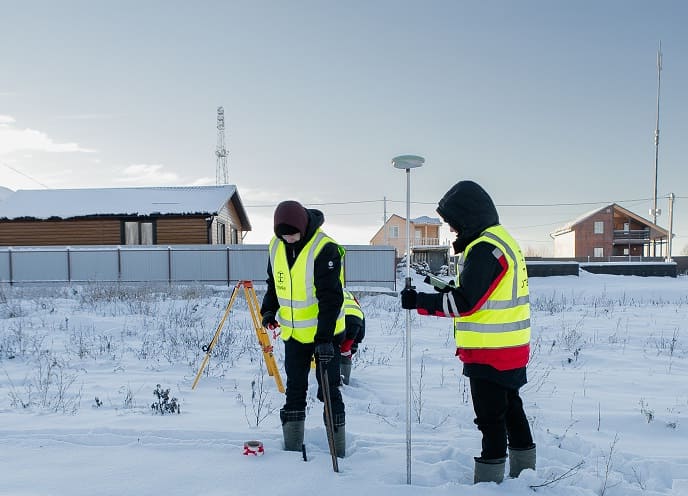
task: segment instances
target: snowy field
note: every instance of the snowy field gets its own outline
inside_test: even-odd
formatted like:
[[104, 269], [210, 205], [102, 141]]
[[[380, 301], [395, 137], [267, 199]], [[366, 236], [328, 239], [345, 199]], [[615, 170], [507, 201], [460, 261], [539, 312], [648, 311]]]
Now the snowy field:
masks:
[[[355, 358], [351, 384], [342, 388], [347, 410], [347, 457], [339, 460], [340, 473], [333, 472], [322, 420], [322, 406], [315, 398], [315, 378], [312, 374], [306, 425], [307, 462], [300, 453], [282, 452], [278, 411], [284, 401], [273, 378], [267, 374], [242, 291], [235, 303], [205, 372], [195, 390], [190, 387], [228, 302], [232, 288], [187, 286], [174, 288], [94, 286], [0, 288], [0, 495], [314, 495], [499, 495], [688, 495], [688, 278], [648, 278], [583, 274], [576, 276], [530, 279], [533, 318], [532, 357], [522, 394], [538, 448], [538, 467], [502, 484], [472, 484], [473, 458], [479, 454], [480, 436], [474, 424], [469, 388], [454, 353], [451, 320], [412, 314], [412, 419], [411, 484], [407, 485], [405, 315], [397, 297], [367, 288], [355, 288], [366, 314], [367, 336]], [[243, 456], [244, 441], [256, 439], [264, 443], [264, 457]], [[274, 351], [284, 380], [281, 342], [276, 342]], [[156, 391], [169, 390], [168, 402], [158, 398]], [[419, 290], [433, 290], [416, 279]]]

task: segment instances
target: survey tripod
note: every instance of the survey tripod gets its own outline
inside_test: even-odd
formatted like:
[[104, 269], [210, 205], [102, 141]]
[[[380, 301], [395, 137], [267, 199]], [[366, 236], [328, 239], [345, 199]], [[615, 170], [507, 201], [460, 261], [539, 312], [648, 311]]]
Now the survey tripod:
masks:
[[207, 364], [213, 349], [217, 343], [223, 327], [239, 292], [239, 288], [243, 288], [245, 296], [252, 319], [257, 338], [262, 350], [268, 373], [270, 376], [274, 377], [279, 392], [284, 393], [285, 389], [273, 354], [273, 349], [268, 332], [262, 325], [262, 318], [258, 301], [252, 281], [248, 280], [241, 280], [235, 285], [223, 316], [209, 345], [202, 347], [206, 353], [192, 386], [192, 391], [196, 386]]

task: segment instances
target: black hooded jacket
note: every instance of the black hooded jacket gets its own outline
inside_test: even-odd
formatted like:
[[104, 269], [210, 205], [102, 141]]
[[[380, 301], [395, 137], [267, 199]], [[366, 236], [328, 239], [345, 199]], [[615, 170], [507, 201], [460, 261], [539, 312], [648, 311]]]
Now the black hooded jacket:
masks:
[[[456, 254], [462, 253], [468, 245], [479, 237], [484, 230], [499, 223], [499, 218], [492, 199], [477, 183], [470, 181], [461, 181], [452, 187], [440, 200], [437, 211], [446, 223], [457, 232], [457, 236], [453, 244]], [[460, 313], [467, 312], [479, 302], [502, 271], [502, 267], [492, 254], [494, 246], [488, 243], [478, 243], [472, 249], [469, 256], [464, 262], [459, 281], [459, 287], [452, 291]], [[432, 315], [442, 310], [442, 295], [419, 293], [418, 306], [429, 311]]]
[[[327, 243], [323, 247], [314, 261], [314, 280], [316, 295], [318, 302], [318, 321], [315, 342], [332, 342], [337, 318], [340, 313], [344, 300], [342, 287], [340, 279], [341, 259], [337, 243]], [[308, 216], [308, 224], [305, 235], [298, 242], [291, 244], [285, 243], [288, 264], [291, 268], [306, 243], [311, 240], [317, 230], [324, 222], [324, 214], [318, 209], [306, 209]], [[276, 293], [271, 264], [268, 260], [267, 275], [267, 290], [261, 306], [261, 314], [265, 315], [268, 311], [276, 315], [279, 305]], [[285, 241], [280, 237], [281, 243]]]
[[473, 181], [461, 181], [453, 186], [443, 197], [439, 202], [437, 211], [442, 217], [457, 233], [457, 238], [453, 244], [456, 253], [462, 253], [469, 244], [480, 236], [483, 231], [489, 227], [499, 224], [499, 217], [495, 206], [491, 198], [483, 188]]
[[[485, 190], [473, 181], [461, 181], [453, 186], [440, 201], [437, 210], [441, 217], [458, 233], [453, 245], [456, 253], [462, 253], [470, 243], [476, 240], [487, 228], [499, 224], [499, 217], [494, 203]], [[479, 242], [473, 246], [464, 261], [463, 267], [459, 275], [459, 283], [452, 293], [460, 314], [467, 313], [481, 304], [492, 288], [494, 282], [505, 270], [493, 254], [494, 245], [484, 242]], [[526, 382], [526, 368], [504, 371], [499, 371], [488, 365], [471, 363], [464, 365], [464, 375], [494, 381], [511, 388], [518, 388]], [[417, 293], [417, 307], [419, 313], [440, 316], [451, 316], [444, 313], [442, 293]]]

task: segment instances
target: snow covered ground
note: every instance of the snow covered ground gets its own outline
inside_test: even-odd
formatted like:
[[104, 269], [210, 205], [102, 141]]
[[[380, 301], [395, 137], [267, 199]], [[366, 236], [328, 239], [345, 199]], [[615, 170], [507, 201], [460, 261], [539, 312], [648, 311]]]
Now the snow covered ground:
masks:
[[[648, 278], [583, 274], [579, 276], [530, 279], [533, 320], [532, 353], [528, 385], [521, 391], [538, 448], [538, 467], [502, 484], [472, 484], [473, 456], [479, 455], [480, 435], [475, 427], [469, 389], [455, 354], [450, 320], [412, 314], [412, 420], [411, 485], [407, 484], [405, 318], [397, 297], [367, 288], [355, 288], [366, 314], [367, 336], [355, 358], [351, 384], [342, 388], [347, 410], [347, 457], [339, 461], [340, 473], [334, 474], [312, 375], [306, 426], [307, 462], [298, 453], [282, 451], [278, 411], [283, 401], [273, 378], [267, 374], [242, 292], [223, 329], [208, 368], [194, 391], [190, 386], [226, 307], [232, 288], [187, 286], [174, 288], [94, 286], [0, 288], [0, 495], [304, 495], [325, 492], [330, 496], [358, 494], [395, 495], [618, 495], [688, 495], [688, 278]], [[169, 391], [168, 411], [178, 405], [181, 413], [158, 414], [152, 407], [157, 389]], [[244, 441], [256, 439], [264, 443], [264, 457], [243, 456]], [[274, 344], [283, 379], [281, 342]], [[416, 279], [419, 290], [433, 290]]]

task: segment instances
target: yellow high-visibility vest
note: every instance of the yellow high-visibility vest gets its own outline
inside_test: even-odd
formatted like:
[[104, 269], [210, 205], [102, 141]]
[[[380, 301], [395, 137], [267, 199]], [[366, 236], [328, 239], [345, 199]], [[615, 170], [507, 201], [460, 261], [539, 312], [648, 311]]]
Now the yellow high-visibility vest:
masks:
[[457, 287], [459, 283], [459, 274], [464, 260], [474, 245], [480, 242], [486, 242], [495, 246], [506, 258], [508, 266], [507, 272], [481, 307], [471, 314], [461, 316], [454, 318], [454, 331], [457, 348], [468, 349], [500, 349], [527, 345], [530, 341], [530, 314], [528, 280], [525, 260], [517, 243], [500, 224], [487, 229], [474, 241], [468, 245], [457, 263]]
[[[318, 317], [318, 304], [314, 281], [314, 263], [315, 259], [325, 245], [330, 242], [337, 244], [342, 259], [344, 255], [344, 249], [318, 228], [314, 235], [305, 245], [290, 269], [287, 260], [285, 243], [275, 236], [271, 241], [269, 247], [271, 265], [277, 298], [280, 306], [276, 316], [281, 328], [280, 334], [283, 340], [287, 340], [292, 337], [301, 343], [313, 343], [317, 329]], [[345, 330], [345, 314], [342, 306], [336, 321], [334, 334], [338, 334]], [[340, 281], [344, 286], [343, 265], [340, 274]]]
[[344, 290], [344, 307], [345, 315], [347, 316], [351, 315], [359, 318], [363, 321], [364, 315], [359, 305], [351, 292], [347, 290]]

